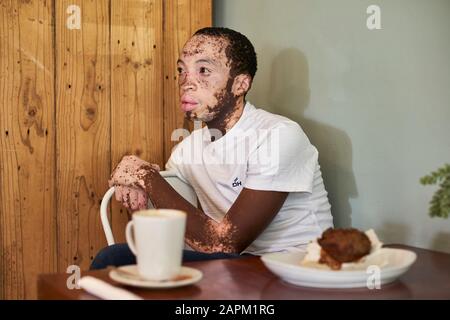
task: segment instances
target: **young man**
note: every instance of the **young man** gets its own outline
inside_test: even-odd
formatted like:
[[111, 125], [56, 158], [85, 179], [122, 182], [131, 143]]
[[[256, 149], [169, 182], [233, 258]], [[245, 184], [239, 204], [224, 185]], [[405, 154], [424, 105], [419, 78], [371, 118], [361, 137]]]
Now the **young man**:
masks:
[[[250, 89], [257, 69], [256, 56], [253, 46], [247, 38], [238, 32], [224, 28], [205, 28], [197, 31], [185, 45], [178, 61], [180, 104], [187, 118], [204, 122], [206, 126], [196, 130], [176, 146], [166, 166], [166, 170], [174, 170], [180, 179], [190, 184], [197, 194], [200, 206], [196, 208], [178, 194], [160, 175], [158, 166], [146, 162], [134, 156], [125, 156], [111, 175], [110, 185], [116, 186], [116, 198], [132, 211], [145, 208], [148, 198], [155, 207], [179, 209], [187, 212], [186, 243], [195, 251], [185, 251], [183, 261], [205, 259], [236, 257], [244, 253], [259, 255], [270, 252], [302, 249], [311, 240], [320, 236], [323, 231], [332, 226], [332, 217], [318, 162], [318, 153], [298, 124], [284, 117], [258, 109], [244, 99]], [[135, 263], [134, 257], [125, 243], [104, 248], [95, 259], [92, 268]]]

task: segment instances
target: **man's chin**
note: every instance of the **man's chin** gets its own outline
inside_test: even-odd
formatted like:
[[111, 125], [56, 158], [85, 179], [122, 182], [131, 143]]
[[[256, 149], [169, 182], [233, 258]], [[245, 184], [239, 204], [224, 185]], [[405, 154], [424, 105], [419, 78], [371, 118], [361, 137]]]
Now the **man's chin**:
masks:
[[185, 119], [191, 120], [195, 120], [192, 111], [187, 111], [183, 113], [185, 114], [184, 115]]
[[183, 114], [185, 115], [185, 119], [192, 121], [203, 121], [201, 117], [198, 117], [198, 116], [195, 112], [191, 111], [187, 111]]
[[203, 113], [199, 113], [198, 111], [194, 110], [190, 111], [186, 111], [185, 114], [185, 118], [190, 120], [193, 121], [198, 121], [207, 122], [210, 120], [211, 116], [207, 114], [206, 115]]

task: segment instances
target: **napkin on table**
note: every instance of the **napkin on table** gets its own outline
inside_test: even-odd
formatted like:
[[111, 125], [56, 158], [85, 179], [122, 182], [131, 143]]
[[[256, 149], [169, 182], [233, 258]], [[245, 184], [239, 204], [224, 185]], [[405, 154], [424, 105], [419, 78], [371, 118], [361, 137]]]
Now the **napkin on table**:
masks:
[[78, 282], [79, 286], [91, 294], [105, 300], [142, 300], [142, 298], [126, 290], [119, 288], [113, 286], [106, 282], [91, 276], [86, 276], [81, 278]]

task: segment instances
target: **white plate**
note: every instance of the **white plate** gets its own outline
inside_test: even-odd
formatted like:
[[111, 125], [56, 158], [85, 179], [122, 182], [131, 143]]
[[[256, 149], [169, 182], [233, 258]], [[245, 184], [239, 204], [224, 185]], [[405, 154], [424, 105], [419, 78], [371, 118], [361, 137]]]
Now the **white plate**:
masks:
[[197, 282], [201, 280], [203, 275], [202, 272], [196, 269], [182, 266], [180, 273], [174, 280], [158, 281], [147, 280], [140, 277], [136, 265], [130, 265], [126, 266], [123, 266], [116, 269], [110, 271], [109, 274], [110, 278], [119, 283], [132, 286], [144, 288], [171, 288], [184, 286], [192, 284]]
[[295, 285], [320, 288], [350, 288], [367, 287], [368, 278], [374, 276], [374, 269], [369, 267], [378, 265], [380, 273], [380, 285], [390, 283], [406, 272], [415, 261], [417, 257], [415, 253], [409, 250], [386, 248], [381, 248], [377, 254], [373, 256], [364, 263], [347, 270], [342, 270], [334, 271], [324, 267], [319, 268], [312, 266], [303, 266], [300, 264], [305, 254], [304, 252], [274, 253], [263, 255], [261, 258], [264, 264], [274, 273], [285, 281]]

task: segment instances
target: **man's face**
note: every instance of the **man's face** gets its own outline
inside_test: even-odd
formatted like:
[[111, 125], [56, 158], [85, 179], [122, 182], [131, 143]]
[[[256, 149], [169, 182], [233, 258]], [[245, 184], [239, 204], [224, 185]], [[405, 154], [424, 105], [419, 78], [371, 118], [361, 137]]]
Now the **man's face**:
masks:
[[230, 78], [230, 63], [225, 53], [228, 43], [226, 39], [202, 35], [198, 35], [191, 38], [185, 45], [177, 64], [179, 79], [180, 104], [182, 109], [188, 118], [207, 122], [212, 120], [217, 117], [219, 113], [227, 109], [234, 107], [235, 99], [231, 91], [234, 80]]

